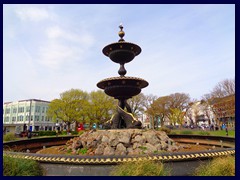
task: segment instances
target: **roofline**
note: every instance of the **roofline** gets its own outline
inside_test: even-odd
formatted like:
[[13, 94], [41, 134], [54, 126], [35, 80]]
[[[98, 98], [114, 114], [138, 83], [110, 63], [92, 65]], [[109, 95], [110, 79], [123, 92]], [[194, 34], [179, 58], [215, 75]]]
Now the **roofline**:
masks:
[[[50, 101], [43, 100], [37, 99], [28, 99], [24, 100], [15, 101], [18, 102], [31, 101], [43, 102], [50, 103]], [[3, 104], [9, 104], [14, 102], [6, 102]]]

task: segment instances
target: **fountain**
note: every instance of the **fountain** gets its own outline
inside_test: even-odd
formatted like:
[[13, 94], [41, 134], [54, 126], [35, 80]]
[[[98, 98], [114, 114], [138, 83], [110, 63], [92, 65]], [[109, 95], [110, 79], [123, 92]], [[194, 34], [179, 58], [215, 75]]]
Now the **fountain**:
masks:
[[108, 45], [103, 48], [103, 54], [110, 58], [113, 62], [121, 64], [118, 71], [119, 77], [113, 77], [105, 79], [97, 83], [97, 87], [103, 89], [106, 94], [119, 100], [118, 101], [117, 113], [113, 115], [111, 119], [103, 125], [107, 129], [137, 128], [141, 129], [142, 125], [141, 121], [135, 119], [132, 113], [131, 108], [127, 102], [127, 98], [128, 99], [139, 94], [142, 88], [148, 87], [148, 82], [143, 79], [135, 77], [131, 77], [125, 76], [127, 72], [124, 66], [124, 64], [128, 63], [134, 59], [138, 55], [141, 53], [141, 49], [138, 45], [128, 42], [126, 42], [123, 38], [125, 34], [123, 30], [123, 26], [121, 25], [119, 26], [120, 30], [118, 34], [120, 37], [119, 41]]
[[[106, 176], [112, 170], [113, 166], [120, 163], [141, 161], [145, 160], [154, 161], [160, 161], [170, 166], [173, 170], [172, 175], [175, 176], [190, 175], [199, 164], [202, 161], [217, 157], [229, 155], [235, 155], [235, 138], [225, 137], [204, 136], [192, 135], [167, 135], [164, 131], [145, 130], [141, 128], [142, 126], [141, 122], [135, 119], [127, 100], [132, 97], [138, 95], [142, 89], [148, 86], [148, 82], [141, 78], [125, 76], [127, 72], [124, 65], [132, 60], [141, 53], [141, 48], [137, 45], [132, 43], [126, 42], [123, 38], [125, 34], [121, 24], [119, 33], [120, 39], [118, 42], [110, 44], [103, 48], [103, 54], [107, 56], [114, 62], [121, 64], [118, 73], [120, 77], [113, 77], [105, 79], [97, 83], [97, 87], [103, 89], [106, 94], [118, 100], [117, 113], [113, 115], [111, 119], [104, 124], [105, 129], [86, 132], [80, 136], [52, 137], [31, 139], [8, 142], [4, 142], [4, 155], [15, 158], [30, 159], [40, 162], [44, 169], [47, 175], [71, 175]], [[208, 149], [199, 149], [192, 151], [184, 151], [188, 144], [197, 143], [200, 145], [207, 145]], [[50, 147], [56, 146], [61, 153], [57, 154], [45, 153], [33, 153], [40, 149], [46, 150]], [[86, 154], [82, 155], [77, 154], [81, 149], [87, 150]], [[187, 145], [176, 146], [176, 143], [187, 143]], [[64, 145], [62, 150], [59, 148], [58, 145]], [[71, 154], [66, 154], [66, 151], [71, 151]]]

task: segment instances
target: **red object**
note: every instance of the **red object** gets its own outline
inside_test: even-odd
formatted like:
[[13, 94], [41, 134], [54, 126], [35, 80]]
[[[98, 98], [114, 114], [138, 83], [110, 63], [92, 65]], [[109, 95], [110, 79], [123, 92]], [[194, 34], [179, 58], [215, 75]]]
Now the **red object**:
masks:
[[77, 129], [78, 131], [83, 130], [84, 130], [83, 124], [78, 124], [78, 128]]

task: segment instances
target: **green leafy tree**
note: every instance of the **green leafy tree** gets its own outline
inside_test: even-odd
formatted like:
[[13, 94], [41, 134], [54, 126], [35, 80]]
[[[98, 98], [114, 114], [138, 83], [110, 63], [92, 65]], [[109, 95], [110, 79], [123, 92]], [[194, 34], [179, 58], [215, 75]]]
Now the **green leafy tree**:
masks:
[[174, 127], [177, 123], [178, 124], [181, 126], [184, 120], [184, 111], [183, 113], [180, 109], [176, 108], [170, 108], [170, 113], [169, 111], [168, 117], [172, 125], [173, 123]]
[[55, 121], [60, 120], [64, 122], [68, 125], [68, 130], [70, 130], [70, 124], [76, 122], [81, 122], [83, 123], [86, 119], [86, 107], [89, 105], [88, 98], [89, 100], [88, 93], [78, 89], [71, 89], [60, 94], [60, 99], [54, 99], [54, 100], [50, 102], [47, 114], [50, 117]]
[[90, 125], [93, 123], [97, 123], [101, 124], [105, 122], [110, 119], [113, 114], [116, 110], [117, 106], [117, 101], [113, 98], [109, 96], [106, 95], [103, 91], [99, 90], [97, 91], [92, 91], [89, 95], [89, 102], [88, 109], [86, 112], [89, 121], [88, 121]]

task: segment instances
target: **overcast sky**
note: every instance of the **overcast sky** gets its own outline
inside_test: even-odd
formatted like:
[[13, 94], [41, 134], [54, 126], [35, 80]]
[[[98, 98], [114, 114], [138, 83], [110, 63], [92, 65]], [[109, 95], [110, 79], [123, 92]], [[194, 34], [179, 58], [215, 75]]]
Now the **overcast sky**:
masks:
[[126, 76], [131, 76], [143, 78], [149, 82], [149, 86], [142, 90], [145, 95], [152, 94], [159, 97], [178, 92], [189, 94], [191, 98], [200, 99], [202, 95], [210, 92], [216, 84], [222, 80], [235, 77], [235, 4], [212, 4], [184, 4], [122, 5], [113, 4], [97, 5], [69, 4], [55, 5], [39, 5], [35, 4], [27, 5], [22, 4], [16, 5], [3, 5], [3, 102], [15, 101], [33, 98], [51, 101], [59, 96], [63, 92], [73, 88], [90, 92], [98, 89], [96, 85], [101, 79], [118, 76], [119, 65], [113, 62], [102, 53], [102, 49], [109, 44], [118, 41], [119, 23], [123, 23], [125, 34], [124, 41], [136, 43], [142, 48], [142, 52], [132, 61], [125, 65], [127, 72]]

